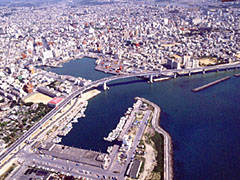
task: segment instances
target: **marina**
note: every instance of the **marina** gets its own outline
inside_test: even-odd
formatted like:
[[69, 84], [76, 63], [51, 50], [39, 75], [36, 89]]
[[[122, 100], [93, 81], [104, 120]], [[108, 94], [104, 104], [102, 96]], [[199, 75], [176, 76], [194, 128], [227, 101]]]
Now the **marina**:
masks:
[[[57, 0], [27, 3], [5, 0], [1, 9], [1, 26], [0, 30], [1, 40], [0, 57], [1, 61], [0, 78], [1, 121], [0, 148], [0, 179], [12, 180], [17, 179], [94, 179], [130, 180], [134, 179], [147, 180], [171, 180], [175, 179], [192, 180], [214, 180], [239, 179], [238, 169], [240, 162], [236, 155], [240, 153], [239, 108], [240, 84], [237, 77], [240, 77], [240, 53], [239, 40], [240, 2], [236, 0], [204, 0], [191, 2], [183, 0], [163, 3], [159, 0], [153, 1], [113, 1], [109, 2], [105, 0], [81, 1], [64, 0], [58, 3]], [[87, 101], [95, 96], [91, 101]]]
[[[74, 112], [76, 113], [73, 113], [69, 119], [71, 119], [70, 122], [65, 125], [62, 129], [58, 131], [58, 136], [66, 136], [72, 129], [73, 128], [72, 123], [78, 123], [78, 119], [86, 116], [85, 115], [84, 113], [88, 104], [88, 101], [85, 101], [81, 103], [79, 104], [81, 105], [77, 106], [77, 110], [78, 108], [80, 109]], [[57, 139], [55, 138], [54, 140], [58, 142], [61, 142], [61, 140]]]
[[[232, 172], [232, 168], [227, 168], [221, 175], [217, 173], [223, 167], [226, 162], [230, 164], [239, 164], [234, 155], [240, 152], [240, 150], [237, 145], [239, 140], [239, 120], [238, 115], [239, 111], [237, 106], [229, 101], [239, 96], [239, 84], [235, 77], [224, 83], [220, 83], [218, 91], [195, 94], [191, 92], [193, 88], [221, 78], [239, 73], [239, 69], [235, 71], [224, 71], [202, 74], [199, 73], [189, 77], [185, 76], [179, 78], [152, 84], [150, 85], [144, 82], [134, 83], [117, 86], [109, 84], [110, 89], [91, 100], [85, 113], [86, 117], [74, 125], [74, 127], [68, 135], [63, 137], [61, 144], [80, 148], [89, 149], [96, 151], [106, 152], [111, 143], [102, 139], [106, 136], [106, 131], [110, 132], [116, 127], [125, 111], [128, 107], [132, 106], [132, 99], [137, 96], [145, 97], [163, 108], [162, 109], [160, 125], [167, 130], [173, 139], [173, 146], [178, 146], [180, 149], [174, 149], [174, 156], [173, 163], [176, 168], [174, 170], [174, 176], [179, 179], [193, 180], [192, 179], [198, 180], [205, 179], [206, 175], [208, 179], [217, 179], [222, 180], [227, 179]], [[98, 79], [109, 74], [102, 73], [100, 78], [99, 77], [99, 71], [93, 71], [89, 72], [82, 71], [87, 78], [94, 79]], [[74, 67], [85, 67], [86, 60], [80, 61], [71, 61], [68, 65]], [[75, 69], [76, 76], [81, 76], [79, 69]], [[192, 148], [194, 152], [186, 148], [186, 144]], [[216, 134], [222, 141], [215, 140]], [[225, 138], [227, 134], [230, 139], [231, 143]], [[208, 159], [208, 161], [202, 161], [203, 157]], [[94, 68], [94, 63], [90, 63], [93, 70]], [[223, 147], [224, 153], [221, 149], [217, 147]], [[59, 73], [65, 73], [64, 69]], [[111, 113], [107, 110], [111, 108]], [[193, 174], [189, 175], [190, 170]], [[208, 173], [214, 173], [214, 176]], [[223, 111], [224, 114], [218, 113]], [[72, 70], [68, 72], [74, 73]], [[98, 132], [98, 136], [94, 135]], [[180, 166], [184, 163], [184, 167]]]
[[62, 139], [61, 137], [57, 136], [53, 139], [53, 141], [51, 142], [56, 143], [60, 143]]
[[192, 89], [193, 92], [197, 92], [205, 89], [212, 86], [224, 81], [230, 79], [230, 76], [228, 76], [217, 80], [204, 85], [197, 88]]
[[68, 123], [70, 124], [67, 124], [64, 128], [59, 131], [58, 135], [61, 136], [65, 136], [71, 131], [72, 127], [72, 123]]
[[121, 117], [119, 123], [118, 122], [117, 127], [108, 134], [108, 137], [106, 137], [102, 138], [106, 141], [112, 142], [113, 141], [117, 139], [122, 131], [126, 123], [126, 121], [128, 121], [129, 116], [130, 112], [131, 114], [132, 108], [128, 108], [127, 113], [126, 111], [125, 116]]

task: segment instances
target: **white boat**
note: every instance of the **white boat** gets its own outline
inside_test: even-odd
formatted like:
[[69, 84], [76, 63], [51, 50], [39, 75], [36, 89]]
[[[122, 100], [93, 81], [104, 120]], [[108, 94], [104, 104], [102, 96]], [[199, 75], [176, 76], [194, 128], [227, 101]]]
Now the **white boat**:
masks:
[[61, 142], [62, 138], [57, 136], [53, 139], [53, 143], [57, 143]]
[[78, 121], [78, 117], [76, 117], [70, 122], [75, 123], [79, 122]]

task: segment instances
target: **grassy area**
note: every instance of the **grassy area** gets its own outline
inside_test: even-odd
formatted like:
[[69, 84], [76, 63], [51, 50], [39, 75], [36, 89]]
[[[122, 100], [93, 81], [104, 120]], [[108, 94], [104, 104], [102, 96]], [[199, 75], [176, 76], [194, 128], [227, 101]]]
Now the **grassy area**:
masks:
[[157, 151], [157, 159], [156, 157], [157, 162], [157, 166], [155, 166], [153, 172], [160, 173], [161, 177], [163, 177], [164, 171], [164, 139], [163, 135], [156, 133], [155, 134], [155, 135], [151, 137], [151, 138], [155, 145], [155, 147]]
[[160, 180], [161, 178], [161, 177], [160, 173], [158, 173], [152, 172], [151, 175], [146, 178], [146, 180]]
[[[24, 130], [28, 130], [29, 129], [37, 122], [47, 114], [51, 109], [46, 105], [42, 103], [37, 104], [35, 108], [31, 107], [33, 106], [33, 103], [27, 103], [19, 102], [20, 110], [19, 110], [13, 115], [15, 115], [22, 118], [17, 119], [19, 120], [11, 124], [12, 125], [8, 127], [9, 122], [1, 122], [0, 125], [0, 131], [4, 132], [8, 135], [2, 138], [7, 145], [8, 148], [13, 142], [14, 142], [23, 134]], [[8, 130], [9, 132], [10, 133], [6, 133]]]
[[151, 137], [150, 133], [145, 133], [145, 143], [150, 144], [148, 145], [152, 145], [151, 138]]
[[16, 167], [18, 165], [14, 164], [1, 176], [0, 175], [0, 180], [4, 180]]
[[149, 118], [148, 125], [147, 123], [148, 127], [152, 128], [152, 123], [153, 115], [152, 112]]

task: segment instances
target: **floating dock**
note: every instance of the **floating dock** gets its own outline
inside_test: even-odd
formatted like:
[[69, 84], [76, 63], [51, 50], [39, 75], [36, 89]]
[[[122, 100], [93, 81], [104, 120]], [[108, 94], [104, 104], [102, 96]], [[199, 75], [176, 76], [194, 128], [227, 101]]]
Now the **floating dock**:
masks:
[[205, 89], [209, 87], [224, 81], [230, 79], [230, 76], [228, 76], [217, 80], [204, 85], [197, 88], [192, 89], [193, 92], [197, 92]]

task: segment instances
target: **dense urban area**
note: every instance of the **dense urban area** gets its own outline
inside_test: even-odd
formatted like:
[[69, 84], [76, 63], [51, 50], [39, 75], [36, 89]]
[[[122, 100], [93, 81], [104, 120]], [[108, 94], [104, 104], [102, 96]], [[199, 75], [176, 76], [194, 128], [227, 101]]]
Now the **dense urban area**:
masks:
[[[77, 122], [79, 117], [84, 117], [88, 99], [101, 92], [95, 89], [68, 100], [70, 96], [86, 90], [95, 82], [91, 80], [67, 75], [61, 75], [45, 70], [46, 67], [61, 67], [63, 63], [85, 57], [95, 58], [96, 70], [120, 76], [135, 74], [154, 73], [158, 74], [166, 70], [190, 70], [198, 68], [212, 67], [218, 65], [233, 65], [239, 63], [240, 57], [240, 2], [223, 3], [219, 1], [207, 1], [203, 4], [197, 4], [186, 1], [177, 2], [131, 1], [100, 1], [85, 3], [79, 3], [67, 0], [54, 3], [37, 5], [29, 4], [0, 4], [0, 120], [0, 143], [1, 167], [7, 163], [6, 168], [0, 179], [6, 177], [18, 168], [21, 163], [25, 164], [25, 169], [21, 168], [13, 177], [17, 179], [20, 175], [24, 179], [44, 177], [51, 179], [63, 179], [70, 176], [81, 179], [122, 179], [126, 178], [155, 179], [172, 179], [171, 169], [168, 175], [160, 162], [163, 162], [163, 152], [157, 153], [164, 150], [153, 143], [157, 139], [163, 143], [163, 138], [170, 138], [166, 132], [152, 134], [153, 123], [151, 121], [157, 108], [149, 103], [139, 99], [120, 121], [117, 128], [104, 140], [111, 141], [120, 140], [123, 146], [115, 145], [109, 148], [109, 153], [90, 152], [86, 150], [70, 148], [76, 156], [67, 154], [63, 149], [68, 148], [58, 144], [61, 140], [61, 136], [66, 135], [72, 128], [72, 123]], [[149, 164], [144, 159], [149, 143], [158, 151], [152, 149], [155, 164], [152, 168], [153, 173], [147, 174], [142, 166]], [[39, 128], [34, 130], [28, 139], [12, 149], [14, 155], [5, 156], [11, 146], [22, 136], [32, 129], [41, 122]], [[42, 120], [49, 113], [53, 114], [48, 121]], [[70, 162], [67, 168], [63, 165], [66, 161]], [[51, 165], [52, 161], [56, 162], [57, 166]], [[20, 149], [25, 149], [23, 153]], [[172, 166], [170, 162], [167, 166]], [[134, 157], [135, 153], [138, 157]]]

